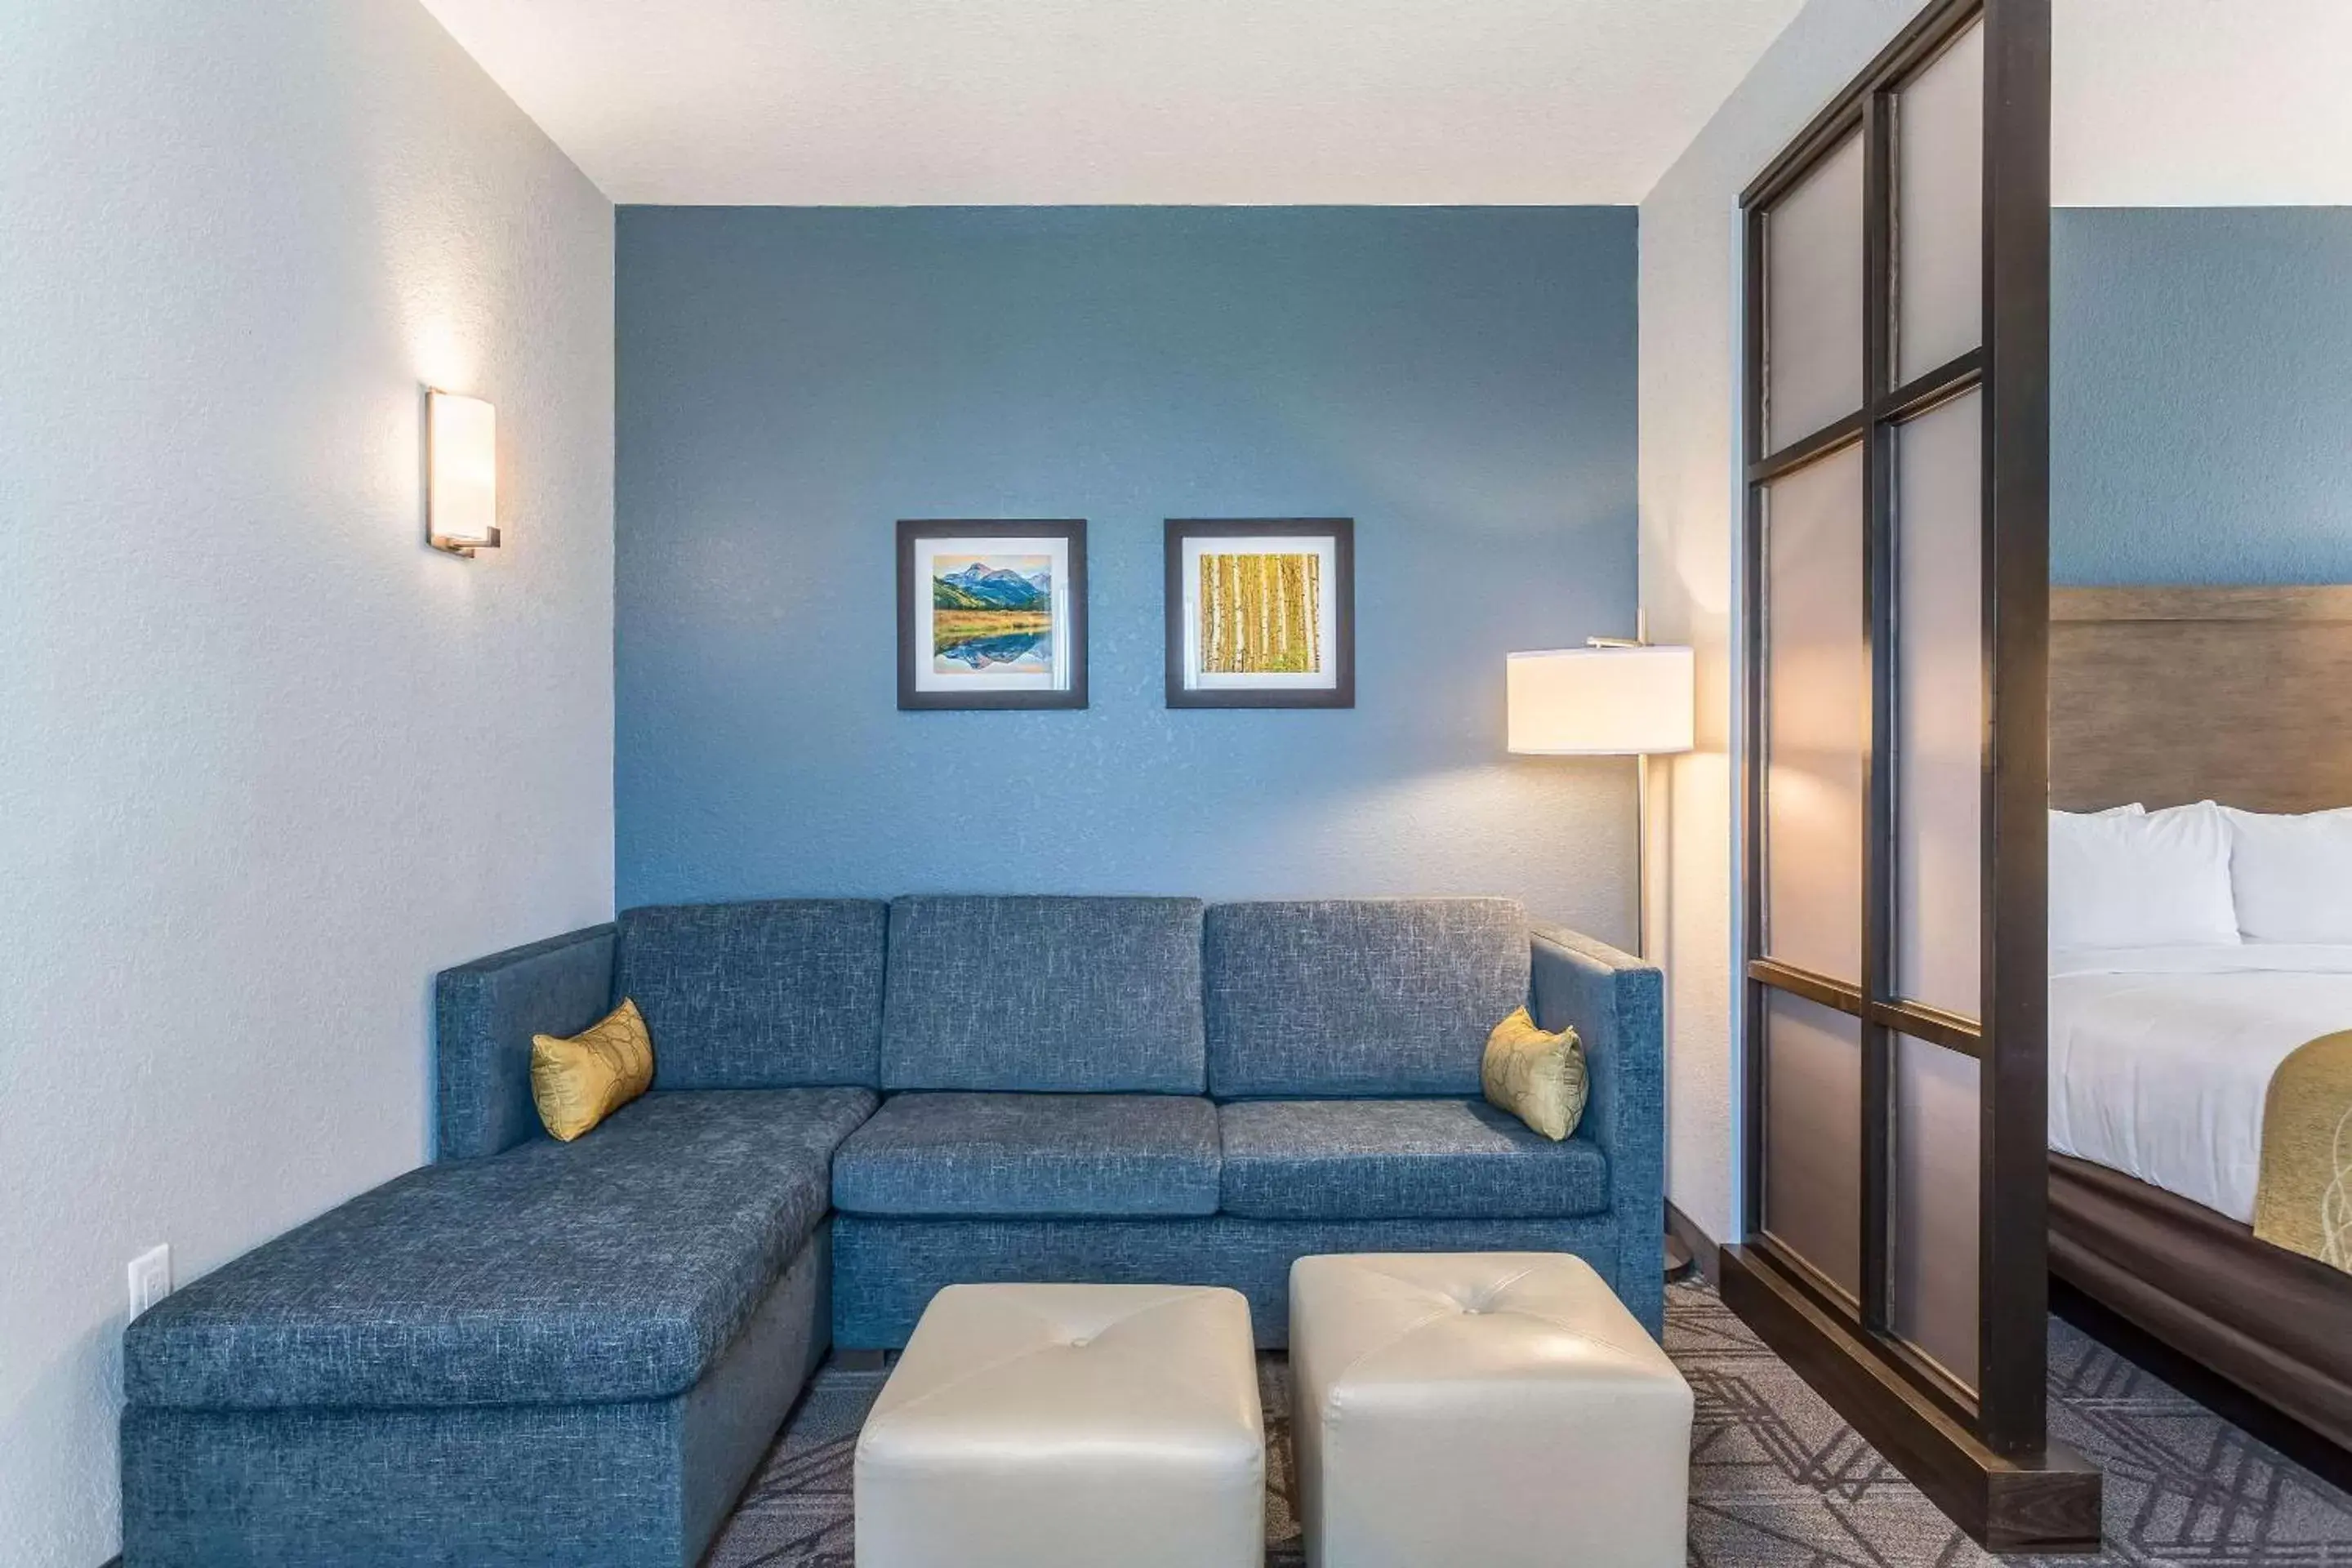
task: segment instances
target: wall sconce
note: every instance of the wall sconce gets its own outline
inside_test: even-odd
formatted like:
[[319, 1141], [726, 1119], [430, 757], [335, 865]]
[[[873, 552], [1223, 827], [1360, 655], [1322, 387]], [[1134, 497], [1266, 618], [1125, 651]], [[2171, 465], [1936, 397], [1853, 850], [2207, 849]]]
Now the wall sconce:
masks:
[[479, 549], [499, 547], [501, 537], [496, 524], [496, 418], [494, 405], [481, 399], [428, 389], [426, 438], [428, 542], [435, 548], [471, 559]]

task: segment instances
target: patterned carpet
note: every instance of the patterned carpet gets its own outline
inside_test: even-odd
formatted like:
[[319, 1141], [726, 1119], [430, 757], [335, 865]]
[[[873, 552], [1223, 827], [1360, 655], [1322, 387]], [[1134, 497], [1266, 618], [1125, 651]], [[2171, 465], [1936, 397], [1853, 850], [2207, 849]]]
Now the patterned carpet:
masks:
[[[2063, 1323], [2052, 1322], [2053, 1431], [2105, 1468], [2105, 1551], [2097, 1557], [1996, 1560], [1977, 1550], [1701, 1286], [1684, 1284], [1669, 1290], [1667, 1348], [1696, 1390], [1689, 1562], [1703, 1568], [1960, 1568], [2004, 1562], [2023, 1568], [2116, 1564], [2144, 1568], [2237, 1568], [2242, 1565], [2352, 1568], [2352, 1500]], [[820, 1373], [707, 1562], [706, 1568], [851, 1568], [851, 1457], [856, 1430], [884, 1376], [827, 1368]], [[1269, 1568], [1298, 1568], [1304, 1561], [1289, 1505], [1286, 1363], [1275, 1355], [1261, 1362], [1270, 1437]]]

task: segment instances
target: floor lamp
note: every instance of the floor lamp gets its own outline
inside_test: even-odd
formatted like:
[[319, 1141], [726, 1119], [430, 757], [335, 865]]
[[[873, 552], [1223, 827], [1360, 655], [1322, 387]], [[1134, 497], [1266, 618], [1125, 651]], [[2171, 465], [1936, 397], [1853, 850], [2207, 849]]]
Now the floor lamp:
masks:
[[1512, 753], [1539, 755], [1629, 755], [1636, 758], [1638, 805], [1636, 953], [1646, 957], [1648, 902], [1649, 756], [1689, 752], [1694, 744], [1694, 654], [1688, 647], [1664, 647], [1623, 639], [1594, 638], [1585, 647], [1511, 653], [1507, 658], [1507, 748]]
[[[1512, 753], [1538, 755], [1629, 755], [1637, 759], [1636, 954], [1647, 957], [1648, 915], [1649, 758], [1694, 749], [1695, 665], [1691, 647], [1652, 646], [1637, 639], [1592, 638], [1586, 647], [1510, 653], [1507, 661], [1507, 748]], [[1670, 1235], [1664, 1241], [1664, 1270], [1670, 1277], [1689, 1265], [1689, 1250]]]

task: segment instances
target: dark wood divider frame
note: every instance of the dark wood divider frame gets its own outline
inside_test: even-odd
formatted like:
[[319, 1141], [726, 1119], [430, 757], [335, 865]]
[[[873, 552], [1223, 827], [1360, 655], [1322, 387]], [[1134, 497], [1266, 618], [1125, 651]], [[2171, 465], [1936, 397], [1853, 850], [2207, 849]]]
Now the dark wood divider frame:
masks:
[[[1961, 1526], [1993, 1550], [2095, 1550], [2099, 1540], [2099, 1474], [2046, 1436], [2046, 1053], [2047, 560], [2050, 0], [1940, 0], [1909, 26], [1742, 194], [1745, 230], [1744, 847], [1746, 1192], [1743, 1242], [1724, 1250], [1724, 1293], [1732, 1307]], [[1983, 679], [1980, 878], [1981, 1009], [1973, 1019], [1904, 998], [1896, 982], [1897, 428], [1972, 391], [1980, 394]], [[1855, 446], [1861, 447], [1864, 637], [1870, 674], [1863, 734], [1862, 941], [1859, 984], [1770, 957], [1767, 931], [1769, 679], [1767, 490], [1773, 482]], [[1979, 1062], [1977, 1378], [1972, 1388], [1895, 1332], [1891, 1298], [1896, 1036], [1974, 1058]], [[1981, 18], [1984, 26], [1982, 322], [1979, 346], [1907, 380], [1896, 379], [1898, 94]], [[1863, 144], [1863, 407], [1772, 450], [1768, 447], [1768, 213], [1859, 134]], [[1855, 1019], [1860, 1052], [1859, 1296], [1771, 1233], [1767, 1212], [1767, 1001], [1779, 991]]]

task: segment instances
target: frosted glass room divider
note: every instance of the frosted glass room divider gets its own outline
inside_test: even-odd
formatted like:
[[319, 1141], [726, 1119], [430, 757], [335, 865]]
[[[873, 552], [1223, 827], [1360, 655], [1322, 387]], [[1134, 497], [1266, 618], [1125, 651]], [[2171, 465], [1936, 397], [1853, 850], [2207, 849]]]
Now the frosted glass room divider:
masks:
[[2049, 0], [1949, 0], [1925, 12], [1746, 192], [1745, 807], [1747, 1199], [1743, 1239], [1724, 1254], [1725, 1294], [1736, 1310], [1959, 1523], [1995, 1549], [2083, 1550], [2098, 1541], [2098, 1474], [2046, 1438], [2045, 900]]

